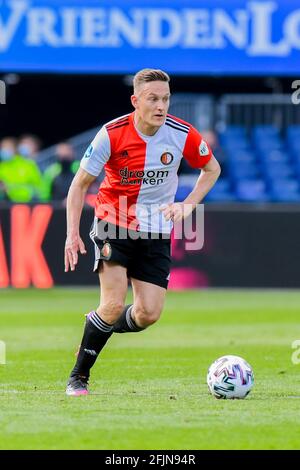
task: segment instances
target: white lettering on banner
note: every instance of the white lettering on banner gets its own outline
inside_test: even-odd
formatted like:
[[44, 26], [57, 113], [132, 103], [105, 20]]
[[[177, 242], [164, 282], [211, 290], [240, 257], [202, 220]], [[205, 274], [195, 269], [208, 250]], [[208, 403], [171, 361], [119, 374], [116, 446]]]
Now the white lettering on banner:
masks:
[[5, 50], [9, 48], [14, 37], [21, 20], [25, 13], [28, 8], [28, 3], [25, 1], [19, 0], [21, 1], [16, 1], [9, 3], [12, 11], [6, 24], [2, 19], [0, 13], [0, 51]]
[[214, 17], [214, 44], [215, 48], [225, 48], [227, 45], [227, 43], [224, 36], [226, 36], [233, 45], [237, 48], [242, 49], [247, 46], [248, 34], [248, 29], [249, 15], [246, 11], [240, 10], [236, 10], [235, 14], [236, 18], [236, 22], [229, 16], [227, 12], [219, 9], [216, 9]]
[[69, 8], [65, 8], [61, 10], [62, 21], [64, 25], [64, 35], [63, 40], [64, 46], [70, 46], [75, 45], [76, 47], [77, 42], [76, 19], [77, 21], [78, 12], [74, 9]]
[[54, 27], [57, 19], [54, 11], [53, 11], [48, 8], [36, 8], [29, 11], [27, 15], [28, 23], [28, 35], [26, 39], [26, 44], [38, 46], [43, 44], [47, 44], [56, 47], [57, 47], [63, 44], [59, 37], [55, 32]]
[[284, 25], [284, 31], [286, 36], [289, 40], [292, 47], [299, 49], [300, 49], [300, 10], [296, 10], [298, 11], [293, 12], [287, 19]]
[[185, 34], [182, 41], [184, 47], [189, 48], [203, 48], [212, 47], [212, 41], [210, 31], [209, 12], [208, 10], [200, 9], [195, 10], [191, 9], [187, 9], [183, 11], [185, 23], [186, 25], [185, 30]]
[[144, 19], [141, 10], [132, 10], [132, 13], [129, 9], [129, 15], [134, 20], [131, 20], [120, 10], [114, 7], [111, 11], [110, 21], [111, 37], [111, 43], [116, 47], [122, 46], [123, 42], [120, 36], [124, 36], [129, 44], [130, 44], [134, 47], [143, 47], [143, 23]]
[[99, 47], [112, 46], [108, 41], [106, 28], [105, 13], [103, 9], [84, 8], [81, 12], [81, 32], [82, 36], [78, 39], [81, 46]]
[[[170, 48], [176, 46], [180, 43], [182, 29], [181, 20], [180, 16], [176, 10], [168, 9], [149, 9], [148, 12], [147, 18], [149, 26], [149, 33], [148, 38], [146, 38], [146, 47], [163, 48]], [[167, 24], [169, 29], [168, 34], [163, 35], [162, 31], [163, 23]]]
[[[120, 48], [126, 43], [134, 48], [148, 48], [164, 49], [176, 47], [184, 49], [205, 49], [217, 50], [232, 46], [237, 49], [242, 50], [250, 57], [286, 57], [295, 49], [300, 51], [300, 8], [284, 14], [279, 10], [280, 2], [272, 0], [245, 2], [245, 7], [231, 10], [219, 8], [149, 8], [133, 7], [126, 10], [118, 7], [100, 8], [85, 6], [69, 6], [56, 8], [35, 6], [32, 0], [11, 0], [6, 2], [0, 13], [0, 52], [8, 51], [17, 36], [19, 42], [31, 48], [45, 46], [54, 48], [65, 47]], [[24, 37], [20, 37], [19, 30], [26, 33]]]
[[277, 8], [276, 2], [270, 1], [272, 2], [250, 2], [249, 7], [253, 14], [252, 33], [253, 42], [248, 49], [248, 53], [253, 56], [286, 56], [289, 54], [290, 50], [289, 44], [283, 39], [276, 44], [272, 43], [272, 14]]

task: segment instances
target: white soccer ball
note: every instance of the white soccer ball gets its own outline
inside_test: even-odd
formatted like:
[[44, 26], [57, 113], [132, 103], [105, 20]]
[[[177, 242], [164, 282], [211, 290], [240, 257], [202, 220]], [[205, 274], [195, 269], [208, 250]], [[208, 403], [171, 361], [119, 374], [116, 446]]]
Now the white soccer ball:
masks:
[[252, 367], [241, 357], [233, 355], [227, 355], [219, 358], [211, 364], [208, 370], [207, 379], [208, 388], [212, 395], [219, 399], [221, 398], [226, 399], [244, 399], [250, 392], [254, 383], [254, 377]]

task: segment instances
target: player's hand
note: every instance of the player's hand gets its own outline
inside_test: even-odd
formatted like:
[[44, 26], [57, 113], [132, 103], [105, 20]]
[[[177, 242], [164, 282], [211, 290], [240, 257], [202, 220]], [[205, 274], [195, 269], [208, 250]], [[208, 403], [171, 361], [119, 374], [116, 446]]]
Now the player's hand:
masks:
[[71, 271], [74, 271], [76, 266], [78, 262], [78, 251], [82, 254], [86, 254], [86, 251], [85, 246], [82, 240], [79, 235], [77, 236], [67, 236], [66, 242], [65, 245], [65, 272], [68, 272], [69, 267]]
[[193, 210], [193, 205], [191, 204], [177, 203], [171, 203], [160, 208], [160, 211], [163, 212], [166, 221], [172, 220], [174, 223], [182, 220], [186, 218], [191, 214]]

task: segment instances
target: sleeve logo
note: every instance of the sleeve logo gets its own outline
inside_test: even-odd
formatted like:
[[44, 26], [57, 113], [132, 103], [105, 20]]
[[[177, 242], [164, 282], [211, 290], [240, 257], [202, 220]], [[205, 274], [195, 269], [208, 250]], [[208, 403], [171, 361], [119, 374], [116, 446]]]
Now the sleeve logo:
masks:
[[84, 155], [84, 158], [89, 158], [91, 156], [93, 149], [92, 143], [87, 149]]
[[202, 140], [200, 145], [199, 148], [200, 155], [204, 157], [205, 156], [209, 155], [210, 152], [208, 146], [204, 140]]

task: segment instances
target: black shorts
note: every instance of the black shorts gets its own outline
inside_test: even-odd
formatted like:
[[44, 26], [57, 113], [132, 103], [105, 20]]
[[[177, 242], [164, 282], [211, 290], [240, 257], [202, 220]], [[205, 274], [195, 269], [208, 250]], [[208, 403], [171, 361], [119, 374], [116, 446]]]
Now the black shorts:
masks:
[[156, 234], [137, 232], [132, 232], [109, 223], [95, 217], [90, 233], [90, 237], [95, 245], [95, 255], [94, 272], [97, 272], [101, 261], [113, 261], [127, 268], [127, 276], [143, 281], [151, 283], [167, 289], [170, 275], [171, 259], [171, 242], [169, 234]]

